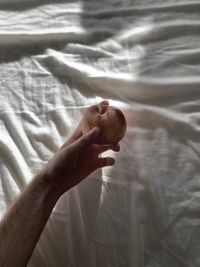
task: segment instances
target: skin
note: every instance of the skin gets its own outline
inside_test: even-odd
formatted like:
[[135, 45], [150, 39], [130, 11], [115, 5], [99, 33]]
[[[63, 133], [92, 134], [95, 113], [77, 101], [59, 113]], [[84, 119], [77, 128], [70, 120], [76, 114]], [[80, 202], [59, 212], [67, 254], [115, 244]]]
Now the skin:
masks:
[[[61, 196], [71, 188], [75, 186], [96, 170], [108, 166], [112, 166], [115, 162], [113, 158], [109, 157], [101, 157], [102, 153], [110, 149], [114, 151], [119, 151], [119, 144], [113, 145], [96, 145], [100, 131], [97, 127], [85, 134], [81, 134], [81, 122], [67, 142], [66, 141], [63, 145], [43, 169], [33, 178], [31, 182], [17, 199], [6, 213], [0, 224], [0, 267], [23, 267], [27, 265], [37, 242], [55, 205]], [[99, 105], [110, 104], [106, 100], [99, 103]]]

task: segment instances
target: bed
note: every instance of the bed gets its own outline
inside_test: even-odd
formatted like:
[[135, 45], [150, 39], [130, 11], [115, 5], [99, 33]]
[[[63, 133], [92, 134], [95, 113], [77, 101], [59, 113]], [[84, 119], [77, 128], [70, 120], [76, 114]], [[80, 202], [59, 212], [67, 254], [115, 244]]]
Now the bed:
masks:
[[87, 107], [104, 99], [109, 99], [110, 103], [120, 108], [126, 116], [128, 126], [125, 138], [121, 141], [121, 152], [113, 155], [116, 159], [116, 165], [96, 172], [62, 196], [55, 207], [29, 262], [28, 267], [63, 267], [67, 266], [80, 267], [190, 267], [200, 266], [200, 161], [200, 24], [199, 19], [200, 5], [199, 1], [170, 0], [166, 1], [144, 0], [84, 0], [80, 1], [44, 0], [38, 1], [0, 0], [0, 191], [0, 218], [18, 195], [70, 135]]

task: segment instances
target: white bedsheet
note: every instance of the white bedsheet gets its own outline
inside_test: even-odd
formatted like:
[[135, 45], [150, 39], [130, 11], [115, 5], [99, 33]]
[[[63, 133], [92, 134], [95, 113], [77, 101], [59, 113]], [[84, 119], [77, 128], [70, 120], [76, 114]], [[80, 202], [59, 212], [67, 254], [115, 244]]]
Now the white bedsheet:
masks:
[[170, 0], [166, 1], [144, 0], [132, 0], [36, 1], [16, 1], [0, 0], [0, 207], [1, 216], [24, 187], [71, 133], [76, 125], [86, 107], [105, 98], [122, 109], [128, 121], [127, 135], [121, 143], [121, 152], [116, 155], [116, 166], [95, 173], [75, 188], [64, 194], [57, 204], [34, 251], [28, 267], [63, 267], [67, 266], [80, 267], [84, 266], [91, 267], [191, 267], [200, 266], [199, 248], [200, 244], [200, 104], [200, 26], [199, 18], [200, 1]]

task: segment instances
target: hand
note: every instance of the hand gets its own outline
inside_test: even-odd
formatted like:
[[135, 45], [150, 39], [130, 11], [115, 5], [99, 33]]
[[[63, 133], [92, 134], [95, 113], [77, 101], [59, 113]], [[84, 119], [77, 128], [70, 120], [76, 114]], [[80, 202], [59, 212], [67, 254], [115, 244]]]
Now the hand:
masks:
[[54, 184], [55, 188], [59, 188], [62, 194], [77, 184], [97, 169], [102, 168], [107, 166], [111, 166], [115, 164], [114, 158], [108, 157], [102, 158], [100, 154], [110, 149], [114, 151], [119, 151], [119, 144], [113, 145], [97, 145], [98, 135], [100, 130], [96, 127], [83, 136], [80, 127], [78, 127], [71, 137], [60, 149], [51, 160], [50, 160], [45, 169], [45, 177]]

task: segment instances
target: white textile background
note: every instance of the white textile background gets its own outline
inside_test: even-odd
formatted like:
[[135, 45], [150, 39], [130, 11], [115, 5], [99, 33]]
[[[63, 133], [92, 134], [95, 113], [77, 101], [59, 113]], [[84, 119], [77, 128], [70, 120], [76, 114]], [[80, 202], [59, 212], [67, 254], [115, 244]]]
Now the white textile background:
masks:
[[200, 1], [169, 0], [165, 1], [145, 0], [87, 0], [77, 1], [47, 0], [40, 1], [0, 0], [0, 202], [0, 215], [2, 215], [33, 176], [50, 158], [71, 133], [87, 107], [105, 98], [123, 110], [128, 122], [127, 134], [121, 143], [121, 152], [115, 155], [116, 165], [93, 174], [79, 185], [63, 195], [54, 209], [50, 218], [29, 262], [28, 267], [63, 267], [67, 266], [80, 267], [181, 267], [200, 266], [200, 161], [200, 24], [199, 19]]

